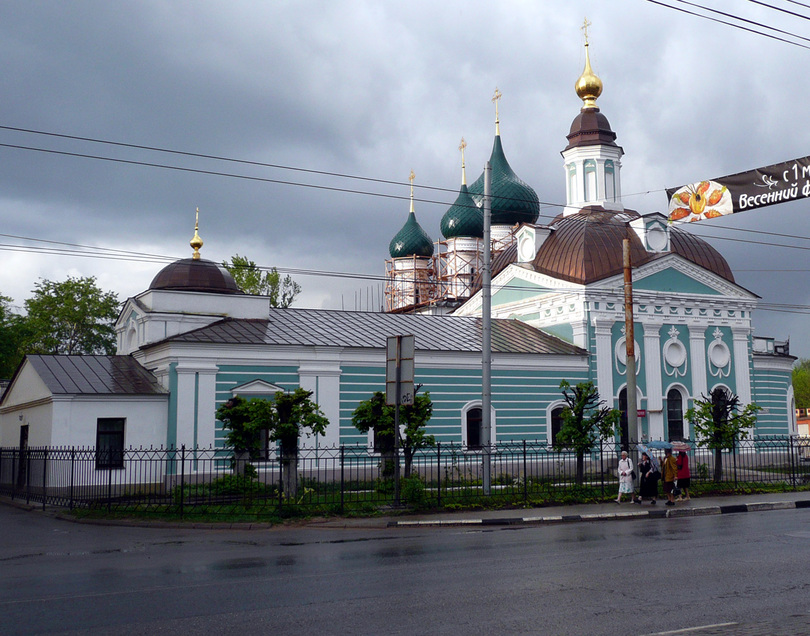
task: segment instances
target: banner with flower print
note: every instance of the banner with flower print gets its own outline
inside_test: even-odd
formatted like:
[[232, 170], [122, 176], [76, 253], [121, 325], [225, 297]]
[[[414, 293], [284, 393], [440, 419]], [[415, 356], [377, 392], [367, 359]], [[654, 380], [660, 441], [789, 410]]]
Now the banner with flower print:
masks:
[[801, 158], [711, 180], [706, 180], [666, 190], [669, 200], [668, 218], [671, 223], [691, 222], [714, 218], [734, 213], [799, 199], [810, 196], [810, 157]]

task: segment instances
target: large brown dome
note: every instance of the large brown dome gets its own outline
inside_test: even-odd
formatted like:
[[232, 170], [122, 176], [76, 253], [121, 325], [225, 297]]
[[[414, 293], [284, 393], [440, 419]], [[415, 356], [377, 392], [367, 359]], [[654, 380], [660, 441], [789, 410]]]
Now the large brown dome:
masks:
[[227, 294], [242, 294], [231, 274], [222, 266], [210, 260], [189, 258], [173, 262], [162, 269], [155, 277], [149, 286], [149, 290], [165, 290], [188, 291]]
[[[535, 270], [553, 277], [580, 284], [588, 284], [622, 272], [622, 242], [624, 238], [630, 238], [631, 258], [634, 268], [667, 254], [647, 252], [637, 234], [627, 227], [627, 222], [640, 216], [635, 211], [611, 212], [599, 206], [587, 206], [574, 215], [558, 216], [551, 224], [553, 231], [540, 248], [532, 264]], [[726, 260], [709, 243], [673, 226], [670, 230], [671, 253], [677, 254], [687, 260], [720, 276], [730, 282], [734, 282], [733, 274]]]

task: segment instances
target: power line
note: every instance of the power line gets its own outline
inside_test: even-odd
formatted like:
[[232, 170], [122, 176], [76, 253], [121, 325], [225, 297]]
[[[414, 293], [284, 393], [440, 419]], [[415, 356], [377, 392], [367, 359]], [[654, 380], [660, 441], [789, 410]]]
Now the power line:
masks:
[[665, 3], [659, 0], [646, 0], [647, 2], [687, 14], [729, 26], [751, 33], [803, 48], [810, 49], [810, 46], [804, 45], [800, 43], [759, 31], [737, 24], [691, 11], [680, 7], [676, 7]]

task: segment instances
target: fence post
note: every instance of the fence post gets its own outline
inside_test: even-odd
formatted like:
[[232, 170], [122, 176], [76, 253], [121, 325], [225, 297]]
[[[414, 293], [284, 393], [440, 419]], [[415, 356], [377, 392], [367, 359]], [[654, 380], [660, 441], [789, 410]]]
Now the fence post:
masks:
[[528, 502], [528, 475], [527, 452], [527, 443], [525, 439], [523, 441], [523, 493], [524, 503]]
[[72, 510], [74, 505], [74, 483], [75, 461], [75, 445], [71, 449], [70, 474], [69, 501], [69, 509]]
[[26, 458], [25, 466], [26, 482], [26, 504], [30, 506], [31, 484], [31, 453], [30, 449], [26, 448], [25, 452]]
[[[603, 440], [601, 435], [599, 439], [600, 453], [600, 473], [601, 491], [603, 498], [605, 495], [605, 481], [604, 458], [604, 451]], [[631, 493], [631, 501], [633, 497]]]
[[279, 471], [278, 492], [279, 492], [278, 501], [279, 510], [280, 512], [283, 504], [283, 467], [282, 469], [284, 459], [283, 454], [283, 445], [279, 444], [278, 447], [278, 457]]
[[793, 436], [788, 434], [789, 450], [790, 463], [791, 475], [791, 485], [795, 488], [797, 484], [797, 478], [795, 470], [794, 455]]
[[[112, 503], [112, 479], [113, 469], [109, 465], [107, 469], [108, 473], [108, 513], [112, 512], [111, 511]], [[111, 458], [111, 452], [110, 454], [110, 460]]]
[[47, 492], [47, 477], [48, 455], [48, 448], [46, 447], [43, 453], [43, 497], [42, 506], [43, 512], [46, 508]]
[[184, 443], [181, 447], [181, 464], [180, 487], [180, 518], [183, 519], [184, 513], [184, 505], [185, 465], [185, 447]]
[[737, 461], [736, 444], [736, 438], [732, 440], [732, 451], [733, 461], [734, 483], [735, 491], [738, 486]]
[[344, 495], [345, 491], [345, 444], [341, 444], [340, 447], [339, 459], [340, 463], [340, 510], [343, 514], [345, 501]]
[[438, 507], [441, 507], [441, 446], [441, 442], [437, 442], [437, 503]]

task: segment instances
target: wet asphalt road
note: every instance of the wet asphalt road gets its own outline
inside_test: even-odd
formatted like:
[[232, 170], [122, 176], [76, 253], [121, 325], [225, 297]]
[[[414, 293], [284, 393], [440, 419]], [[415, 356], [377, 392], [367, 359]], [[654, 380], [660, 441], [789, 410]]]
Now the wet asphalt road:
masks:
[[345, 529], [305, 527], [258, 530], [198, 530], [77, 524], [0, 504], [0, 632], [7, 634], [71, 633], [138, 634], [213, 633], [362, 634], [644, 634], [732, 622], [736, 624], [693, 633], [775, 633], [780, 625], [789, 633], [810, 633], [810, 509], [709, 517], [504, 528]]

